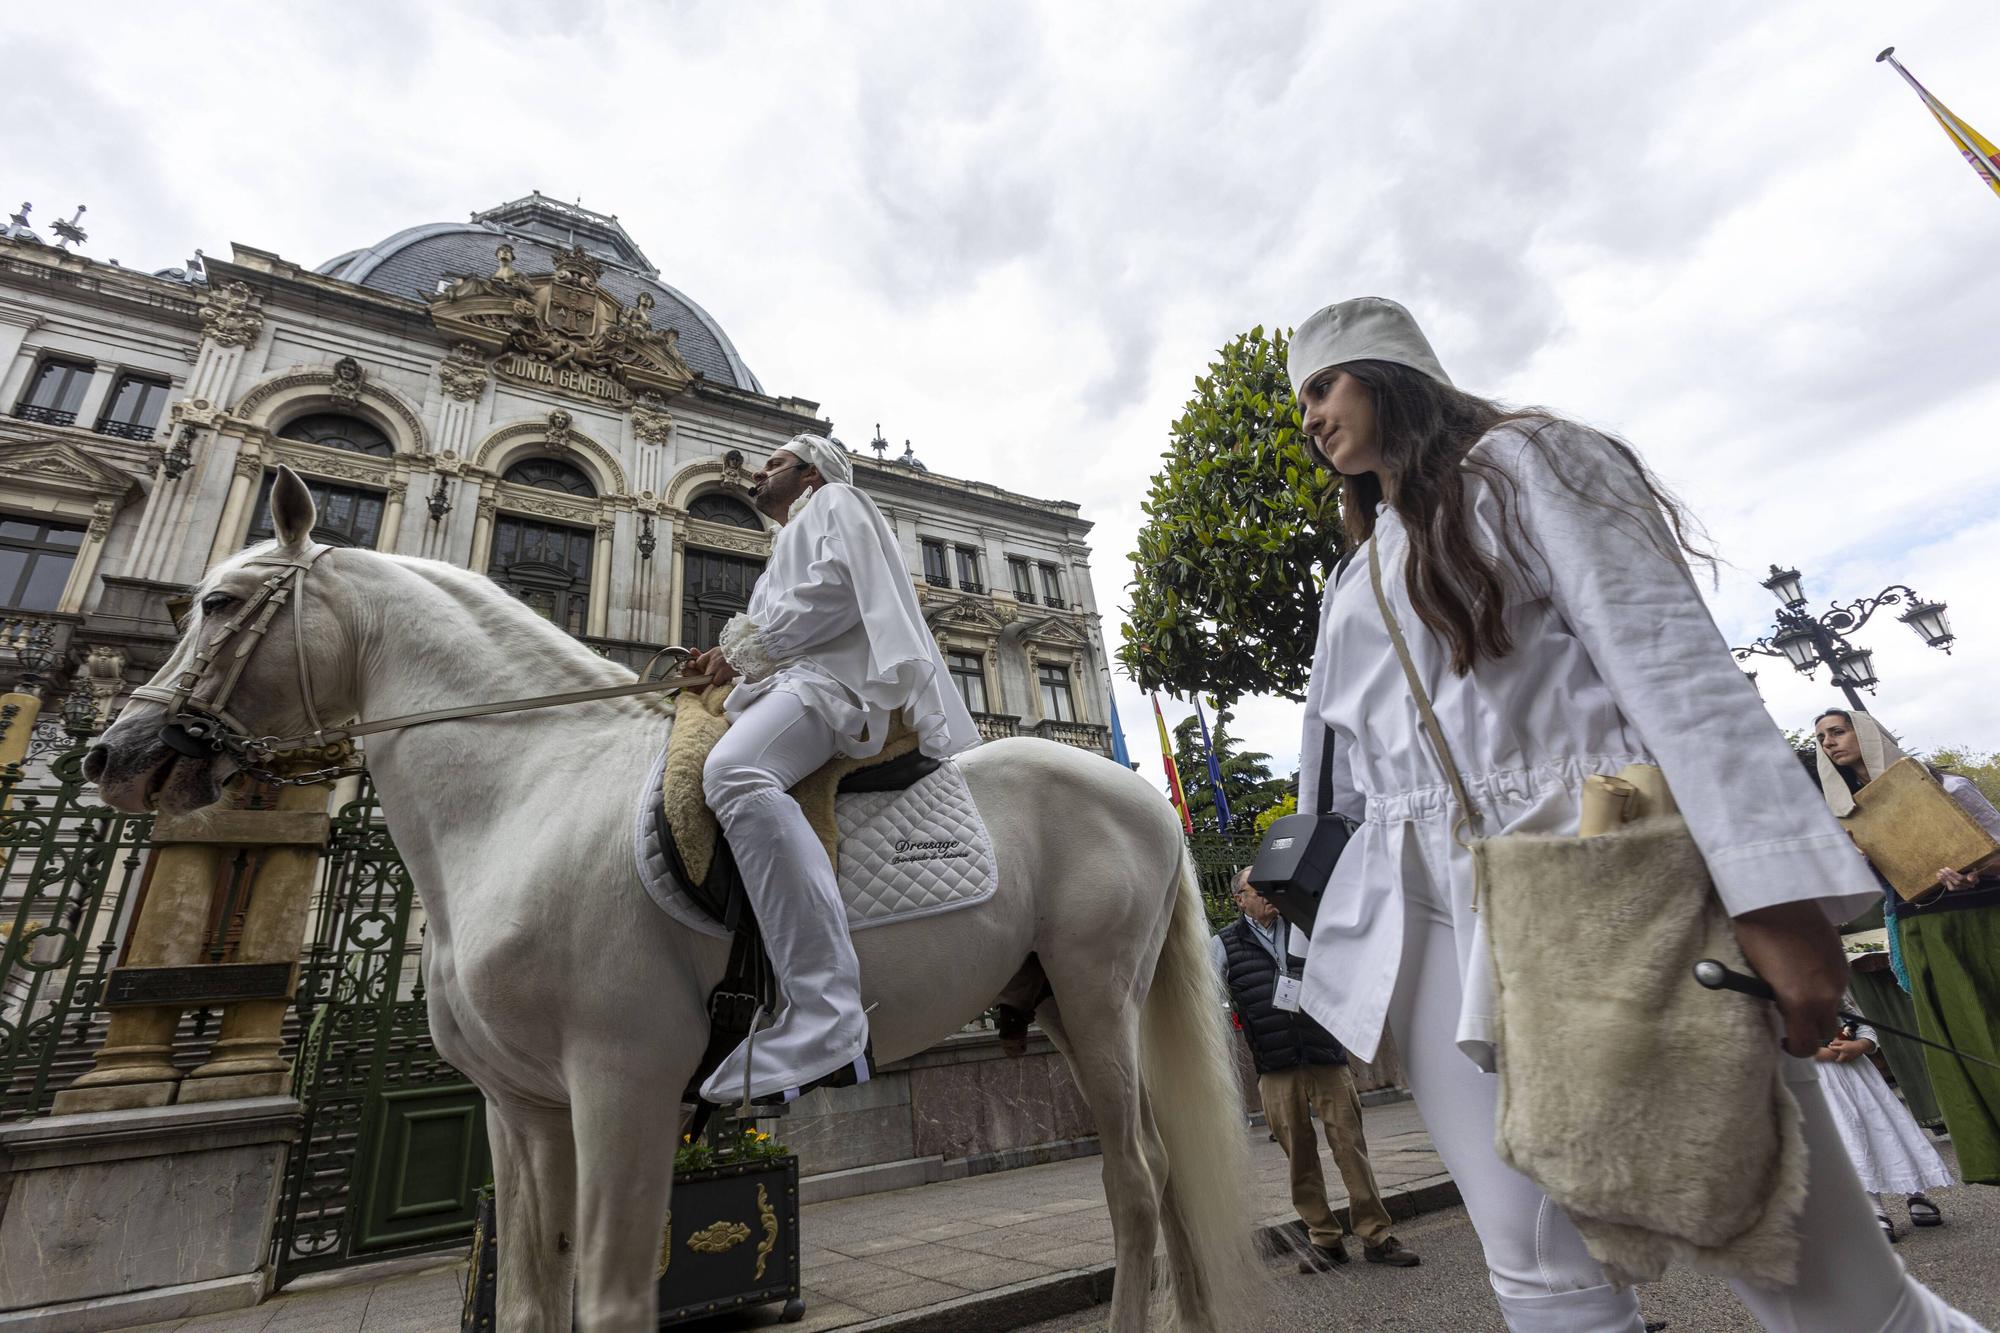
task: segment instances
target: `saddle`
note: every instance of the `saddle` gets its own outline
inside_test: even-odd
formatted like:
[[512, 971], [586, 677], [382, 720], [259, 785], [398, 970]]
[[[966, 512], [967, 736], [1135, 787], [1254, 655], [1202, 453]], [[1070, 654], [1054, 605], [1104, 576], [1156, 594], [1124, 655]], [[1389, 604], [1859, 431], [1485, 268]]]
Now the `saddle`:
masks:
[[[723, 707], [733, 686], [723, 686], [699, 695], [679, 696], [654, 823], [671, 872], [699, 907], [727, 925], [732, 889], [738, 886], [734, 861], [704, 794], [702, 776], [707, 759], [730, 725]], [[838, 872], [840, 866], [835, 801], [841, 793], [903, 791], [939, 767], [940, 761], [919, 752], [917, 734], [898, 711], [881, 752], [866, 759], [837, 755], [790, 790]]]
[[[675, 724], [669, 738], [660, 801], [651, 812], [667, 866], [689, 898], [732, 933], [732, 947], [725, 974], [709, 998], [710, 1039], [682, 1100], [698, 1107], [691, 1132], [698, 1135], [714, 1108], [699, 1097], [699, 1088], [724, 1058], [748, 1036], [760, 1008], [767, 1014], [776, 1009], [777, 986], [736, 862], [702, 791], [702, 773], [709, 755], [730, 726], [723, 707], [731, 686], [678, 698]], [[834, 801], [842, 793], [900, 791], [939, 768], [940, 761], [920, 753], [917, 735], [898, 712], [882, 750], [866, 760], [837, 755], [791, 790], [838, 870], [838, 830]]]

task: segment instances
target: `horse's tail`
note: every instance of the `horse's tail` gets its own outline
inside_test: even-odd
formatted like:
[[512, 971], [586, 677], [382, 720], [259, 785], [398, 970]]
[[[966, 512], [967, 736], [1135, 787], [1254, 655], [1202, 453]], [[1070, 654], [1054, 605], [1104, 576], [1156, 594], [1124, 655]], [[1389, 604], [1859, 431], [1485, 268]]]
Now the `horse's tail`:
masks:
[[1182, 849], [1170, 922], [1142, 1017], [1144, 1077], [1149, 1101], [1168, 1159], [1164, 1214], [1172, 1295], [1183, 1329], [1231, 1329], [1256, 1325], [1266, 1280], [1255, 1250], [1249, 1204], [1256, 1177], [1251, 1166], [1244, 1105], [1226, 1020], [1226, 999], [1213, 964], [1205, 915], [1192, 857]]

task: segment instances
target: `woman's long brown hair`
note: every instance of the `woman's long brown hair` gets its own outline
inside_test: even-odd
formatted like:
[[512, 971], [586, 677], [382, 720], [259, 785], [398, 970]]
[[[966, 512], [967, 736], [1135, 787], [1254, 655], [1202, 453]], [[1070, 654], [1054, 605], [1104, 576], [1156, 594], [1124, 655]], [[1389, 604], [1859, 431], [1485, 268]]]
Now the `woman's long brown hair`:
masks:
[[[1419, 617], [1447, 645], [1452, 671], [1462, 676], [1481, 660], [1505, 658], [1514, 646], [1504, 618], [1508, 583], [1502, 562], [1526, 569], [1538, 557], [1515, 512], [1519, 483], [1505, 469], [1470, 452], [1482, 437], [1501, 424], [1520, 422], [1533, 448], [1549, 448], [1541, 434], [1562, 420], [1543, 408], [1511, 409], [1467, 393], [1398, 363], [1364, 360], [1340, 366], [1370, 390], [1386, 473], [1392, 480], [1393, 507], [1406, 526], [1410, 549], [1406, 570], [1408, 596]], [[1674, 550], [1665, 553], [1711, 563], [1712, 557], [1689, 540], [1693, 522], [1679, 502], [1656, 480], [1633, 449], [1618, 439], [1593, 431], [1632, 468], [1649, 504], [1581, 490], [1558, 467], [1557, 474], [1580, 504], [1605, 510], [1608, 518], [1636, 521], [1640, 530], [1656, 541], [1645, 508], [1656, 508], [1671, 528]], [[1371, 537], [1384, 487], [1374, 472], [1343, 477], [1342, 520], [1351, 545]], [[1499, 503], [1503, 551], [1489, 552], [1473, 539], [1464, 473], [1473, 472], [1488, 480]]]

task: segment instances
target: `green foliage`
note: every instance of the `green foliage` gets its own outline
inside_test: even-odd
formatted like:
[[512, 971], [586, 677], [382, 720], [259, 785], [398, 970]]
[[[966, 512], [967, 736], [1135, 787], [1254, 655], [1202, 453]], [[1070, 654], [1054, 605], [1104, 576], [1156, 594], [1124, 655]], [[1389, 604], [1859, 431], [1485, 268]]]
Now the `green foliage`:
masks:
[[718, 1136], [713, 1143], [707, 1138], [697, 1140], [686, 1134], [675, 1153], [674, 1172], [678, 1175], [732, 1163], [767, 1160], [787, 1155], [788, 1150], [769, 1133], [745, 1125], [738, 1134]]
[[1969, 779], [1977, 786], [1990, 802], [2000, 807], [2000, 751], [1982, 756], [1977, 752], [1953, 747], [1944, 747], [1933, 752], [1926, 758], [1929, 763]]
[[1297, 796], [1295, 792], [1288, 792], [1282, 799], [1259, 814], [1255, 821], [1255, 831], [1261, 839], [1277, 819], [1293, 814], [1297, 812]]
[[[1229, 732], [1230, 713], [1225, 709], [1217, 712], [1209, 734], [1222, 775], [1222, 786], [1232, 814], [1231, 832], [1243, 832], [1248, 822], [1282, 795], [1289, 783], [1272, 777], [1268, 754], [1242, 751], [1241, 741]], [[1191, 716], [1176, 725], [1173, 731], [1176, 766], [1197, 833], [1214, 833], [1220, 830], [1197, 718]]]
[[1223, 346], [1172, 428], [1164, 468], [1153, 478], [1133, 560], [1132, 598], [1117, 655], [1123, 670], [1144, 689], [1211, 694], [1227, 704], [1247, 694], [1275, 694], [1301, 700], [1311, 664], [1323, 576], [1343, 551], [1336, 478], [1311, 456], [1285, 372], [1287, 337], [1259, 327]]

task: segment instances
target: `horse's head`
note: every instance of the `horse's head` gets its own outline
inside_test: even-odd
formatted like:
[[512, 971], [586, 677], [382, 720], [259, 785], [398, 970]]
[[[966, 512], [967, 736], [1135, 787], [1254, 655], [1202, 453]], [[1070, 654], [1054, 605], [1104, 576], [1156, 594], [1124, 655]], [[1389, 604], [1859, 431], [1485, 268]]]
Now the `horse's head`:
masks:
[[217, 802], [223, 782], [241, 766], [228, 744], [216, 745], [216, 738], [296, 735], [346, 719], [355, 712], [354, 592], [332, 574], [325, 550], [311, 543], [316, 507], [306, 485], [288, 468], [280, 467], [269, 498], [276, 542], [244, 551], [213, 568], [199, 586], [181, 640], [163, 668], [132, 699], [87, 755], [82, 769], [111, 807], [134, 812], [186, 813]]

